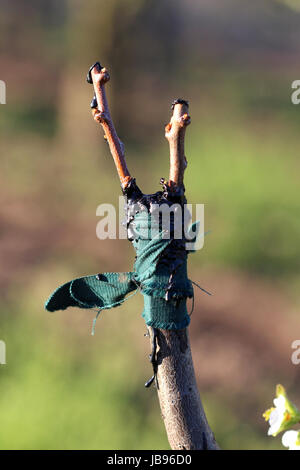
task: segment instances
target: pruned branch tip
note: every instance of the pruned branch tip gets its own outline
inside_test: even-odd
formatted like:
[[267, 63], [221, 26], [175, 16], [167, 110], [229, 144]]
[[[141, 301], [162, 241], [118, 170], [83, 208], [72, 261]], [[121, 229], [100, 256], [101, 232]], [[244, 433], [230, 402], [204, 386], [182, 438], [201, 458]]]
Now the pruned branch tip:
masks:
[[184, 151], [184, 142], [186, 127], [191, 123], [191, 119], [188, 113], [188, 101], [181, 99], [176, 99], [172, 105], [173, 113], [170, 122], [165, 127], [165, 136], [169, 143], [170, 151], [170, 162], [169, 185], [172, 186], [183, 186], [184, 171], [187, 165], [187, 162]]

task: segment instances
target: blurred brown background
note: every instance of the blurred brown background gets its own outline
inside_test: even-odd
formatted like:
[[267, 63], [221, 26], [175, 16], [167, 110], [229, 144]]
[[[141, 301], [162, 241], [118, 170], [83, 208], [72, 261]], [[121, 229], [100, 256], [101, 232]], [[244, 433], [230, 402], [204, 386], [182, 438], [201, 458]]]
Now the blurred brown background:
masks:
[[276, 383], [281, 382], [299, 405], [300, 366], [291, 364], [291, 342], [299, 337], [299, 141], [300, 108], [291, 103], [291, 82], [300, 78], [300, 9], [297, 1], [189, 0], [183, 1], [91, 0], [1, 1], [0, 79], [7, 83], [7, 104], [0, 106], [1, 178], [0, 196], [1, 258], [0, 286], [1, 292], [0, 337], [7, 345], [7, 364], [0, 367], [0, 448], [31, 448], [168, 449], [155, 390], [144, 390], [143, 383], [151, 375], [148, 340], [143, 337], [142, 298], [138, 295], [117, 309], [101, 313], [94, 338], [90, 334], [94, 312], [73, 309], [51, 315], [43, 310], [43, 303], [57, 285], [77, 276], [99, 272], [131, 270], [134, 252], [126, 240], [97, 240], [95, 207], [104, 202], [117, 204], [120, 190], [112, 159], [89, 109], [93, 89], [84, 82], [88, 67], [97, 60], [110, 69], [109, 101], [117, 130], [126, 147], [128, 166], [145, 193], [159, 190], [159, 177], [168, 176], [168, 145], [164, 138], [164, 125], [170, 117], [170, 104], [175, 97], [189, 99], [192, 124], [187, 131], [186, 152], [189, 164], [185, 177], [188, 202], [205, 204], [205, 229], [210, 231], [203, 249], [190, 257], [190, 278], [215, 294], [211, 298], [197, 290], [191, 325], [192, 348], [199, 386], [210, 424], [222, 449], [256, 449], [281, 448], [280, 439], [269, 438], [261, 413], [271, 404]]

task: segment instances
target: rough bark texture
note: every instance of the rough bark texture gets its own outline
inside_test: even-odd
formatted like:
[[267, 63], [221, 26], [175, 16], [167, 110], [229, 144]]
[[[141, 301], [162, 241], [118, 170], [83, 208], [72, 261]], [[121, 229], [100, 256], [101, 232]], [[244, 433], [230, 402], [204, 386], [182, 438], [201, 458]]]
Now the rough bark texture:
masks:
[[[174, 331], [162, 330], [158, 330], [158, 334], [157, 341], [159, 349], [157, 356], [158, 361], [157, 380], [157, 389], [162, 416], [171, 448], [175, 450], [180, 450], [184, 449], [191, 450], [197, 449], [207, 450], [205, 449], [217, 450], [218, 446], [206, 418], [197, 387], [187, 329]], [[152, 342], [152, 332], [150, 332]]]

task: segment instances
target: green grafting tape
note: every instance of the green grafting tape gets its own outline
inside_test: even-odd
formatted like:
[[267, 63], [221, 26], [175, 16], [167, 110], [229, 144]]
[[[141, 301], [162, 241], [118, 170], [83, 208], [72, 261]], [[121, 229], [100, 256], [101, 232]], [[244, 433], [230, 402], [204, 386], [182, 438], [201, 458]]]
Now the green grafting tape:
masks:
[[186, 328], [190, 322], [190, 318], [187, 311], [186, 303], [186, 299], [174, 300], [167, 301], [164, 299], [144, 294], [144, 310], [142, 315], [147, 325], [156, 328], [173, 330]]
[[[193, 289], [192, 282], [188, 279], [187, 272], [187, 263], [185, 258], [182, 263], [176, 270], [173, 275], [171, 285], [170, 282], [170, 265], [159, 261], [154, 264], [155, 271], [152, 272], [150, 277], [146, 278], [143, 274], [143, 272], [150, 271], [146, 261], [139, 267], [139, 271], [136, 271], [135, 278], [140, 283], [141, 293], [156, 297], [165, 298], [167, 293], [169, 298], [177, 299], [191, 297], [193, 296]], [[139, 274], [141, 271], [141, 277]]]
[[137, 286], [133, 279], [133, 273], [129, 272], [123, 273], [104, 273], [75, 279], [59, 287], [54, 292], [45, 303], [45, 308], [49, 311], [63, 310], [71, 306], [83, 308], [88, 308], [109, 309], [119, 305], [124, 301], [127, 294], [137, 288]]
[[133, 205], [139, 205], [129, 218], [128, 231], [136, 253], [134, 272], [120, 273], [105, 273], [76, 279], [61, 286], [52, 294], [45, 304], [45, 308], [50, 311], [65, 309], [70, 306], [75, 306], [83, 308], [99, 308], [96, 319], [102, 310], [116, 307], [126, 300], [126, 295], [138, 287], [144, 297], [144, 307], [143, 316], [147, 325], [163, 329], [181, 329], [186, 327], [190, 321], [186, 306], [186, 299], [193, 296], [193, 289], [192, 284], [187, 275], [187, 254], [184, 239], [174, 240], [172, 224], [169, 230], [163, 229], [160, 220], [153, 217], [151, 210], [152, 204], [172, 203], [162, 191], [152, 195], [146, 196], [141, 193], [133, 180], [128, 192], [129, 201], [128, 206], [128, 214]]
[[[143, 316], [147, 325], [163, 329], [179, 329], [184, 328], [189, 324], [190, 320], [186, 307], [186, 297], [193, 297], [193, 287], [187, 276], [187, 252], [184, 253], [180, 262], [173, 273], [172, 260], [165, 256], [168, 246], [172, 254], [172, 245], [174, 242], [173, 238], [167, 239], [162, 238], [164, 234], [159, 224], [151, 218], [151, 213], [147, 210], [143, 210], [134, 216], [135, 230], [135, 238], [133, 241], [133, 245], [136, 251], [135, 273], [134, 277], [140, 286], [141, 291], [144, 297], [144, 307]], [[151, 239], [145, 239], [145, 235], [152, 230]], [[170, 283], [170, 275], [172, 275], [172, 279]]]

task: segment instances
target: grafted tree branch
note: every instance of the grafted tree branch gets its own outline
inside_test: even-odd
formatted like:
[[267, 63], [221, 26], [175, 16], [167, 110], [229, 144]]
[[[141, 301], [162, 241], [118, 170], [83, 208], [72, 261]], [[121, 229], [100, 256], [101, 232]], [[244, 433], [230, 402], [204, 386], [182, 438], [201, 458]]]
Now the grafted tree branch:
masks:
[[[197, 388], [187, 329], [175, 330], [166, 330], [149, 328], [149, 333], [151, 344], [157, 344], [157, 350], [151, 355], [155, 360], [155, 372], [158, 395], [163, 419], [171, 448], [176, 450], [185, 449], [218, 449], [213, 433], [209, 427]], [[102, 125], [114, 160], [123, 190], [127, 187], [132, 179], [126, 165], [123, 145], [117, 135], [110, 115], [104, 86], [110, 78], [106, 68], [96, 64], [91, 70], [91, 79], [93, 83], [96, 97], [93, 111], [94, 119]], [[170, 172], [168, 185], [170, 189], [179, 190], [184, 193], [183, 177], [186, 166], [186, 159], [184, 153], [184, 140], [186, 127], [190, 122], [190, 117], [188, 113], [188, 103], [184, 100], [178, 99], [172, 105], [173, 112], [170, 122], [165, 129], [165, 135], [170, 145]], [[156, 337], [153, 342], [154, 333]]]

